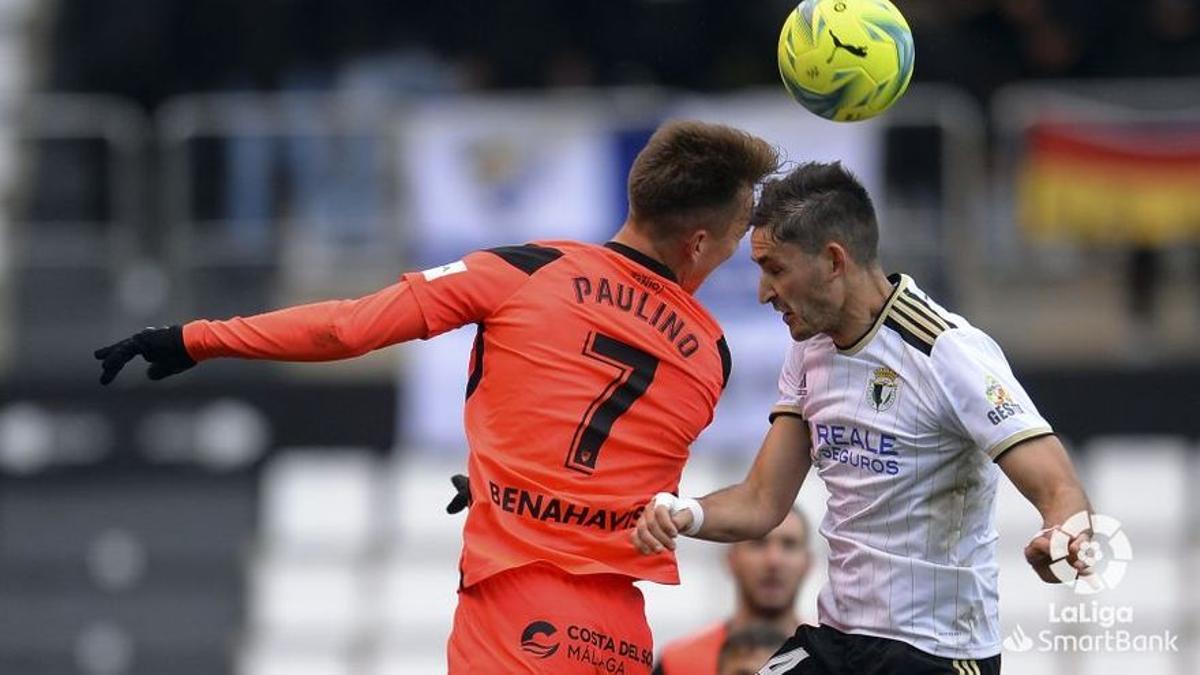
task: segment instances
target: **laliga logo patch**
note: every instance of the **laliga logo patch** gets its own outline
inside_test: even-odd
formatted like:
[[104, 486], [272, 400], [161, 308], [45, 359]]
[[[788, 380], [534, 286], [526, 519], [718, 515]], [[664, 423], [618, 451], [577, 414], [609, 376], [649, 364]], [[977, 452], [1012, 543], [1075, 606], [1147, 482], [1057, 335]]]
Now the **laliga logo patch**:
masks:
[[439, 278], [458, 273], [466, 272], [468, 268], [462, 260], [457, 261], [423, 271], [422, 273], [426, 281], [433, 281]]
[[871, 407], [878, 412], [886, 411], [894, 405], [898, 397], [900, 381], [898, 373], [887, 367], [875, 369], [867, 388], [867, 400]]
[[[1051, 533], [1050, 550], [1052, 560], [1051, 571], [1060, 581], [1073, 587], [1076, 594], [1091, 595], [1116, 587], [1121, 581], [1132, 558], [1132, 550], [1130, 542], [1117, 519], [1100, 514], [1089, 514], [1085, 511], [1074, 515]], [[1071, 540], [1088, 529], [1090, 525], [1092, 539], [1081, 548], [1078, 555], [1089, 567], [1088, 573], [1081, 575], [1068, 561], [1068, 547]]]
[[527, 652], [540, 659], [545, 659], [556, 654], [560, 644], [556, 641], [552, 643], [546, 642], [539, 642], [536, 638], [541, 634], [548, 638], [557, 632], [556, 627], [548, 622], [538, 620], [529, 624], [524, 630], [521, 637], [521, 647], [523, 651]]

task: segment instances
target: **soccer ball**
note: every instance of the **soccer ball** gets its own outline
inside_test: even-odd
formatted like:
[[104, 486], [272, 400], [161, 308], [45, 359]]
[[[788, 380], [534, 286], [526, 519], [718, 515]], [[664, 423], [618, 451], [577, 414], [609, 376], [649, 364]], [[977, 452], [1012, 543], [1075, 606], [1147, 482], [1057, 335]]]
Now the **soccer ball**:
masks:
[[914, 49], [911, 31], [898, 9], [887, 0], [803, 0], [789, 16], [782, 29], [778, 46], [778, 63], [783, 82], [790, 94], [805, 107], [819, 116], [836, 121], [855, 121], [874, 117], [889, 108], [906, 90], [913, 72]]

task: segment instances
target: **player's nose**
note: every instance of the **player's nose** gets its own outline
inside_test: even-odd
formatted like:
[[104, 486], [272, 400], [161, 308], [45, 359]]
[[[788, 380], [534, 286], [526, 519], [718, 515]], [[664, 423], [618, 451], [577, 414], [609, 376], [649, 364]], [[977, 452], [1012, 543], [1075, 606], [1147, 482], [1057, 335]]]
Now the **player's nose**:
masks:
[[758, 288], [758, 301], [762, 304], [766, 304], [771, 303], [775, 296], [773, 291], [765, 279], [760, 277]]

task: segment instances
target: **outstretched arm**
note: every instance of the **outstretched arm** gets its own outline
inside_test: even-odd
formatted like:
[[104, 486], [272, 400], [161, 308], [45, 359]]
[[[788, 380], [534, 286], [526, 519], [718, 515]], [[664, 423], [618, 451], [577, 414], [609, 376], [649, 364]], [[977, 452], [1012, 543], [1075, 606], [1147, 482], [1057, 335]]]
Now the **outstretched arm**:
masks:
[[[1027, 560], [1041, 578], [1048, 583], [1060, 583], [1051, 570], [1050, 536], [1052, 532], [1072, 516], [1082, 511], [1090, 512], [1091, 506], [1064, 447], [1055, 435], [1044, 435], [1020, 443], [1005, 452], [996, 460], [1000, 467], [1018, 489], [1040, 513], [1043, 520], [1043, 528], [1026, 547], [1025, 554]], [[1087, 570], [1087, 563], [1077, 557], [1079, 550], [1088, 540], [1087, 532], [1073, 538], [1068, 547], [1068, 559], [1079, 573]]]
[[327, 361], [355, 357], [381, 347], [428, 336], [428, 328], [409, 281], [405, 279], [369, 295], [351, 300], [335, 300], [297, 306], [245, 318], [239, 317], [221, 321], [197, 320], [183, 326], [184, 343], [191, 358], [198, 361], [221, 357], [291, 361]]
[[[805, 422], [795, 415], [777, 415], [746, 478], [741, 482], [698, 499], [703, 518], [700, 528], [688, 535], [702, 539], [727, 542], [762, 538], [780, 523], [794, 503], [799, 490], [811, 466], [810, 441]], [[694, 525], [693, 512], [685, 508], [672, 513], [670, 505], [656, 504], [644, 511], [633, 534], [633, 543], [644, 555], [675, 548], [675, 539], [680, 532], [687, 532]]]
[[115, 379], [127, 362], [140, 355], [151, 364], [148, 373], [149, 379], [156, 380], [187, 370], [200, 361], [221, 357], [294, 361], [325, 361], [349, 358], [395, 343], [428, 336], [429, 331], [409, 282], [403, 281], [358, 299], [330, 301], [292, 307], [249, 317], [237, 317], [222, 321], [197, 320], [182, 326], [146, 329], [114, 344], [96, 351], [94, 356], [102, 362], [101, 383], [106, 385]]
[[469, 323], [482, 322], [528, 278], [529, 274], [499, 251], [477, 251], [461, 260], [439, 268], [405, 275], [399, 282], [364, 297], [351, 300], [336, 300], [293, 307], [254, 316], [220, 321], [197, 320], [182, 326], [147, 329], [94, 353], [102, 363], [101, 384], [109, 384], [128, 361], [141, 354], [150, 363], [149, 378], [158, 379], [184, 371], [200, 361], [220, 357], [298, 361], [324, 361], [351, 358], [379, 348], [418, 338], [428, 338]]

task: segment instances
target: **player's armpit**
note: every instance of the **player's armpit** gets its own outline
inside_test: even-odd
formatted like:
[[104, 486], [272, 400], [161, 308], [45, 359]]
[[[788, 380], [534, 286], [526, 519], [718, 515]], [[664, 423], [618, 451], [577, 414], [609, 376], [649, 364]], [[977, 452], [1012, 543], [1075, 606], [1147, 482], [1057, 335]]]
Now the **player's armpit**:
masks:
[[408, 281], [403, 280], [367, 296], [351, 300], [335, 300], [293, 307], [248, 317], [237, 317], [222, 321], [197, 320], [184, 325], [183, 338], [188, 354], [196, 361], [220, 357], [230, 357], [292, 361], [324, 361], [350, 358], [391, 344], [428, 336], [429, 332], [423, 314]]
[[736, 541], [761, 538], [779, 524], [791, 508], [811, 466], [811, 444], [806, 422], [797, 415], [777, 415], [774, 419], [746, 479], [742, 482], [706, 496], [700, 502], [705, 514], [704, 525], [695, 537], [716, 541]]

